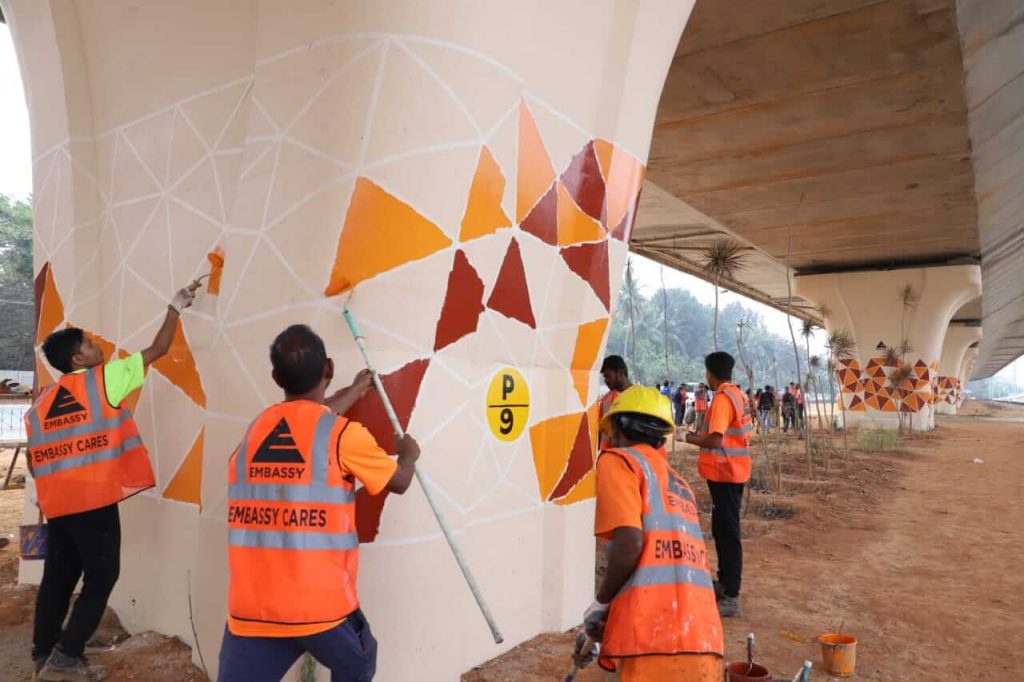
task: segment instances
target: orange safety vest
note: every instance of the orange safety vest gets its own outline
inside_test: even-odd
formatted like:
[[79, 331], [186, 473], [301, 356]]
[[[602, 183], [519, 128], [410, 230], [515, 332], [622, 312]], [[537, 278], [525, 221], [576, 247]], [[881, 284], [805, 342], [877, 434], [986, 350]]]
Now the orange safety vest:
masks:
[[709, 654], [724, 656], [723, 630], [716, 603], [708, 556], [700, 526], [695, 498], [687, 483], [670, 467], [664, 450], [641, 445], [633, 448], [608, 450], [600, 456], [616, 456], [622, 458], [637, 477], [643, 502], [642, 516], [643, 546], [637, 568], [610, 604], [599, 661], [601, 667], [614, 672], [618, 664], [614, 659], [647, 655]]
[[355, 481], [351, 475], [343, 475], [340, 465], [340, 439], [349, 421], [312, 401], [289, 401], [272, 406], [257, 417], [229, 461], [228, 483], [229, 629], [235, 621], [251, 621], [282, 626], [282, 636], [286, 636], [287, 626], [325, 624], [340, 621], [360, 607], [356, 589], [358, 566], [358, 542], [355, 511]]
[[[744, 483], [749, 480], [751, 473], [751, 460], [749, 448], [750, 435], [753, 429], [750, 407], [739, 388], [731, 384], [722, 384], [716, 393], [714, 400], [731, 400], [736, 416], [722, 436], [722, 447], [716, 450], [700, 449], [698, 470], [701, 476], [707, 480], [718, 482]], [[708, 434], [708, 422], [704, 423], [703, 434]]]
[[694, 407], [695, 411], [702, 412], [702, 411], [706, 412], [708, 407], [706, 391], [698, 389], [695, 393], [694, 400]]
[[[619, 396], [620, 392], [611, 389], [601, 400], [599, 414], [599, 423], [610, 410], [616, 400]], [[599, 433], [599, 452], [607, 448], [611, 448], [611, 442], [609, 437], [603, 433]]]
[[28, 445], [40, 509], [47, 518], [53, 518], [92, 510], [111, 505], [155, 485], [153, 470], [130, 411], [126, 408], [110, 406], [106, 397], [104, 374], [102, 364], [85, 372], [63, 375], [57, 382], [42, 390], [25, 416]]

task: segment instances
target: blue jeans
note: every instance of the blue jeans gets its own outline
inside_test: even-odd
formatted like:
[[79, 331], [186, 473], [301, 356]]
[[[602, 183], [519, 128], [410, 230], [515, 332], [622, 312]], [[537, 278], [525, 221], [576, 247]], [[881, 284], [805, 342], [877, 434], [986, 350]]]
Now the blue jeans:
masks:
[[375, 675], [377, 643], [361, 610], [356, 610], [340, 625], [330, 630], [311, 636], [290, 638], [241, 637], [232, 634], [226, 627], [220, 653], [218, 682], [279, 682], [299, 657], [306, 651], [331, 671], [331, 682], [370, 682]]

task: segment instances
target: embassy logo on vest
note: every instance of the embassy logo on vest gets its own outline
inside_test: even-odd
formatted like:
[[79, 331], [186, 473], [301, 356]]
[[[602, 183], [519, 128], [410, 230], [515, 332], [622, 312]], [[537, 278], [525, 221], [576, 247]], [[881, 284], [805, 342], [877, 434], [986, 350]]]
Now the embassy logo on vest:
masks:
[[55, 398], [45, 416], [44, 423], [45, 428], [57, 428], [89, 420], [88, 411], [64, 385], [58, 385]]
[[[272, 431], [267, 435], [249, 461], [248, 471], [250, 479], [273, 479], [289, 481], [302, 478], [305, 472], [305, 460], [294, 439], [290, 427], [285, 418], [281, 418]], [[302, 466], [283, 466], [288, 464]]]

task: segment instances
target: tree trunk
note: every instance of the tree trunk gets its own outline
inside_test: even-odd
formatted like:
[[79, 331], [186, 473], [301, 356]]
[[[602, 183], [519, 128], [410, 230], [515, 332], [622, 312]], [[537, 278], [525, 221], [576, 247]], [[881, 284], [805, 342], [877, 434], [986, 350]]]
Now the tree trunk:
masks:
[[717, 333], [718, 329], [719, 303], [719, 294], [718, 279], [716, 276], [714, 283], [715, 302], [714, 306], [713, 325], [713, 350], [717, 352], [718, 350], [718, 337]]

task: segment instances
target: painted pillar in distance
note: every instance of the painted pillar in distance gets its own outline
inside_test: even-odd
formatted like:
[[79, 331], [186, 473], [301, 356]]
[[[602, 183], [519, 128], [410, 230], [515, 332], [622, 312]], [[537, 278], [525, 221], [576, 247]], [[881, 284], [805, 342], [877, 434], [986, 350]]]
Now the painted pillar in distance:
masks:
[[968, 326], [951, 324], [946, 331], [939, 367], [938, 385], [939, 389], [934, 405], [938, 414], [956, 414], [963, 399], [964, 380], [963, 375], [965, 359], [969, 350], [977, 345], [982, 337], [982, 328], [978, 326]]
[[[112, 604], [130, 631], [153, 629], [194, 644], [214, 677], [226, 613], [226, 462], [252, 418], [282, 396], [269, 375], [268, 344], [289, 323], [308, 323], [325, 337], [342, 385], [363, 365], [339, 312], [345, 300], [355, 314], [402, 419], [424, 448], [420, 467], [438, 495], [506, 637], [504, 647], [495, 646], [418, 487], [399, 499], [359, 496], [360, 599], [380, 641], [380, 680], [448, 680], [538, 633], [576, 625], [594, 593], [593, 468], [599, 362], [626, 257], [661, 89], [693, 0], [538, 0], [492, 3], [461, 0], [295, 1], [180, 0], [170, 4], [128, 0], [3, 0], [24, 75], [32, 126], [38, 319], [36, 343], [67, 323], [89, 329], [112, 357], [146, 347], [174, 290], [211, 268], [210, 252], [223, 262], [216, 286], [183, 315], [172, 355], [150, 369], [146, 387], [129, 401], [153, 458], [159, 486], [124, 503], [124, 562]], [[392, 436], [379, 402], [370, 396], [352, 412], [390, 449]], [[41, 358], [37, 366], [43, 386], [55, 376]], [[38, 579], [38, 566], [24, 565], [21, 579]]]
[[838, 377], [849, 423], [863, 423], [884, 428], [896, 428], [902, 419], [905, 428], [924, 431], [934, 427], [934, 403], [938, 394], [939, 363], [946, 330], [952, 317], [962, 305], [979, 296], [981, 287], [980, 268], [974, 264], [936, 267], [799, 276], [795, 278], [795, 293], [812, 302], [826, 305], [830, 311], [825, 321], [827, 331], [848, 330], [857, 342], [856, 357], [838, 360]]

